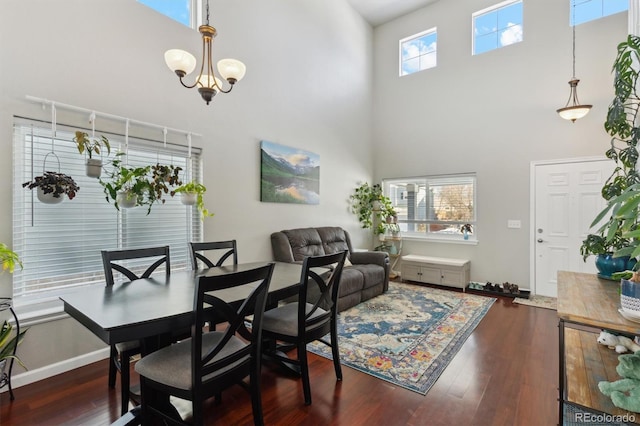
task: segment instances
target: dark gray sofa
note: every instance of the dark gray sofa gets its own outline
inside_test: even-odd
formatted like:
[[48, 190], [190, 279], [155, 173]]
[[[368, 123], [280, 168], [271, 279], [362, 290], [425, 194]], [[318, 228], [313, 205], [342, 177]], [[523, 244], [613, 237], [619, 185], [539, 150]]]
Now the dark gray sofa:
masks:
[[329, 254], [348, 249], [348, 259], [343, 270], [340, 284], [338, 304], [338, 310], [342, 311], [361, 302], [372, 298], [388, 290], [389, 272], [390, 271], [388, 253], [375, 251], [354, 252], [351, 243], [348, 232], [339, 227], [319, 227], [315, 228], [304, 228], [285, 230], [271, 234], [271, 242], [275, 260], [292, 263], [296, 262], [301, 263], [306, 256]]

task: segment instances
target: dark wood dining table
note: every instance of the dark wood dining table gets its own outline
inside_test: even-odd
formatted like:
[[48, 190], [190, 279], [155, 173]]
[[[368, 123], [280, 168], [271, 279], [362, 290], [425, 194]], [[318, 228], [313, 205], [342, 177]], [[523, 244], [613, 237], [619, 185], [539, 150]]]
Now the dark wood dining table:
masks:
[[[93, 287], [80, 290], [60, 297], [64, 305], [64, 311], [91, 331], [108, 345], [131, 340], [139, 340], [172, 332], [177, 329], [186, 329], [192, 324], [195, 286], [200, 276], [222, 275], [263, 266], [270, 262], [252, 262], [193, 271], [183, 271], [173, 272], [165, 279], [165, 275], [118, 284], [108, 287]], [[279, 300], [297, 294], [302, 265], [275, 261], [275, 266], [269, 289], [268, 305], [274, 305]], [[249, 287], [232, 289], [216, 292], [216, 296], [228, 302], [243, 301], [251, 291]]]
[[[82, 324], [108, 345], [133, 340], [141, 340], [143, 355], [169, 343], [172, 331], [189, 329], [193, 321], [193, 310], [195, 287], [200, 276], [222, 275], [263, 266], [271, 262], [264, 261], [217, 267], [194, 271], [183, 271], [173, 272], [167, 277], [161, 276], [127, 282], [111, 286], [86, 288], [60, 297], [63, 302], [65, 312]], [[276, 262], [270, 285], [267, 306], [275, 306], [278, 301], [297, 294], [302, 266], [298, 264]], [[251, 290], [250, 286], [218, 291], [216, 296], [228, 302], [240, 302], [246, 299]], [[139, 424], [139, 410], [134, 409], [115, 424]]]

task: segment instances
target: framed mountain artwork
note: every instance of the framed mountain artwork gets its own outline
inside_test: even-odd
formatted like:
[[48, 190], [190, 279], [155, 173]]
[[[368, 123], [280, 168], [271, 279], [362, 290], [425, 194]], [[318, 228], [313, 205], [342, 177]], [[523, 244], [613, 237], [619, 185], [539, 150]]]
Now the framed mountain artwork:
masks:
[[320, 180], [319, 182], [320, 168], [319, 155], [299, 149], [266, 141], [261, 141], [261, 201], [268, 202], [306, 204], [319, 204]]

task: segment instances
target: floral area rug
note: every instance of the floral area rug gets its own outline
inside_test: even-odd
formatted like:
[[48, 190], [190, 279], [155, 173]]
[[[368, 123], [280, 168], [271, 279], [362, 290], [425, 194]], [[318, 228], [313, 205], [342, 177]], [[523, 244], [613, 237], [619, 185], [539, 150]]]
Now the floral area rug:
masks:
[[554, 310], [557, 310], [557, 298], [538, 295], [531, 295], [528, 299], [520, 298], [514, 298], [513, 303], [521, 304], [536, 307]]
[[[400, 283], [391, 282], [387, 293], [376, 297], [340, 313], [338, 321], [339, 347], [342, 364], [419, 393], [426, 394], [492, 305], [496, 299], [487, 297]], [[331, 359], [331, 348], [319, 342], [308, 344], [309, 351]]]

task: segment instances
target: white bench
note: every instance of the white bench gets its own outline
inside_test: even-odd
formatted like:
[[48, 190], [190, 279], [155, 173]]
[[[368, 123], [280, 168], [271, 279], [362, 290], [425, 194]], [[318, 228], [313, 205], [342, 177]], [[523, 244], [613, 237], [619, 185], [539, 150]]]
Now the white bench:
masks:
[[463, 259], [444, 258], [416, 255], [403, 255], [402, 258], [401, 274], [402, 280], [414, 281], [448, 286], [465, 289], [470, 280], [470, 261]]

